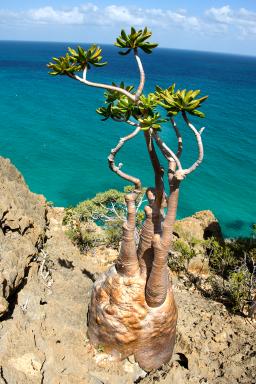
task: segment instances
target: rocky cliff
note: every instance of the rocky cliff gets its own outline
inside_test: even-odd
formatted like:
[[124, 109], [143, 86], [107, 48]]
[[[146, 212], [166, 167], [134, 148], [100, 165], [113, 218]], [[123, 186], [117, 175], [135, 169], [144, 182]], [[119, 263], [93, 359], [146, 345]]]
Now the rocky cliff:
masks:
[[0, 317], [9, 312], [9, 317], [12, 310], [11, 305], [14, 299], [13, 297], [24, 285], [33, 259], [43, 245], [44, 241], [46, 226], [46, 203], [44, 197], [39, 195], [34, 194], [28, 190], [23, 178], [13, 165], [6, 159], [0, 158]]
[[[63, 210], [47, 207], [44, 197], [33, 194], [29, 191], [22, 177], [7, 159], [0, 158], [0, 309], [1, 313], [0, 326], [0, 384], [101, 384], [164, 383], [187, 384], [209, 383], [210, 384], [239, 383], [249, 384], [256, 383], [256, 339], [255, 324], [239, 316], [230, 315], [222, 304], [204, 298], [192, 287], [186, 286], [182, 280], [173, 276], [174, 291], [179, 311], [177, 341], [173, 358], [169, 364], [156, 371], [146, 375], [131, 358], [122, 362], [112, 362], [100, 346], [96, 351], [90, 345], [86, 336], [86, 317], [92, 284], [97, 274], [108, 268], [117, 255], [114, 250], [100, 248], [87, 255], [81, 254], [66, 236], [62, 226]], [[180, 237], [181, 226], [175, 230]]]

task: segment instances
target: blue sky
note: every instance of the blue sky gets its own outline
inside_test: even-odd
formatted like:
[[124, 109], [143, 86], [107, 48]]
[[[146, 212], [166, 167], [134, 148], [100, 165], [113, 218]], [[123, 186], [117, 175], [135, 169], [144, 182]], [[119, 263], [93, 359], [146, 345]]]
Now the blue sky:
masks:
[[153, 1], [149, 0], [125, 2], [121, 0], [93, 0], [89, 2], [80, 0], [10, 0], [0, 3], [0, 40], [28, 40], [51, 41], [77, 41], [103, 43], [112, 43], [121, 28], [127, 28], [132, 25], [138, 28], [147, 25], [154, 32], [154, 40], [160, 43], [161, 47], [168, 47], [256, 55], [256, 0], [213, 1], [205, 0], [165, 0]]

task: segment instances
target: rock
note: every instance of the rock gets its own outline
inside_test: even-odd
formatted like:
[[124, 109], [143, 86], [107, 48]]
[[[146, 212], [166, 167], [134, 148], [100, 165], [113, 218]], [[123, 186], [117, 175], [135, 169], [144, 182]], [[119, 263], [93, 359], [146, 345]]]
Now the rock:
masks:
[[0, 317], [8, 311], [8, 308], [9, 304], [5, 298], [4, 297], [0, 297]]
[[189, 239], [204, 240], [208, 238], [213, 237], [217, 239], [218, 241], [222, 241], [223, 239], [220, 226], [217, 220], [212, 212], [208, 210], [204, 210], [206, 211], [201, 211], [196, 213], [190, 217], [185, 218], [181, 220], [177, 220], [174, 227], [174, 233], [176, 237], [184, 239]]
[[40, 247], [42, 246], [44, 240], [46, 225], [46, 202], [44, 197], [30, 192], [22, 176], [10, 162], [9, 160], [0, 157], [0, 301], [0, 316], [7, 312], [8, 307], [6, 301], [21, 285], [26, 283], [26, 278], [32, 258], [36, 256]]
[[[242, 317], [229, 314], [222, 304], [206, 299], [196, 290], [187, 290], [182, 281], [174, 277], [173, 284], [174, 293], [178, 308], [177, 338], [173, 360], [159, 369], [148, 374], [140, 370], [132, 357], [121, 362], [111, 360], [108, 355], [91, 347], [86, 336], [87, 328], [87, 310], [91, 295], [93, 274], [106, 270], [110, 266], [106, 259], [102, 260], [103, 249], [96, 250], [95, 254], [88, 256], [81, 254], [64, 233], [62, 224], [63, 209], [48, 208], [47, 219], [45, 206], [39, 204], [42, 198], [28, 191], [22, 177], [7, 160], [0, 159], [0, 180], [5, 181], [6, 185], [1, 184], [0, 204], [8, 207], [8, 225], [13, 231], [7, 228], [2, 214], [7, 210], [1, 210], [0, 245], [12, 255], [9, 264], [5, 254], [1, 253], [0, 267], [4, 263], [1, 273], [3, 283], [0, 298], [0, 311], [6, 311], [7, 297], [11, 303], [10, 316], [3, 316], [0, 322], [0, 384], [133, 384], [137, 381], [141, 384], [163, 383], [188, 384], [225, 384], [232, 383], [247, 384], [256, 382], [256, 341], [255, 324]], [[11, 199], [13, 208], [9, 207], [8, 198], [3, 194], [8, 192]], [[26, 229], [27, 223], [32, 221], [34, 226]], [[27, 216], [28, 220], [22, 220], [21, 215]], [[9, 250], [7, 238], [12, 243]], [[24, 196], [24, 202], [16, 196]], [[44, 240], [43, 245], [39, 244], [43, 236]], [[110, 259], [115, 255], [109, 254]]]
[[205, 240], [211, 237], [213, 237], [221, 243], [223, 239], [220, 226], [217, 220], [211, 211], [201, 211], [196, 213], [190, 217], [185, 218], [181, 220], [177, 220], [174, 226], [173, 237], [173, 242], [174, 246], [170, 252], [175, 258], [175, 253], [172, 252], [175, 247], [175, 243], [183, 242], [188, 248], [192, 247], [194, 252], [194, 256], [190, 259], [186, 267], [189, 272], [198, 275], [207, 275], [209, 272], [209, 264], [208, 259], [205, 255], [205, 250], [202, 243]]
[[13, 384], [17, 383], [22, 384], [60, 384], [94, 384], [98, 383], [111, 384], [131, 384], [145, 373], [135, 364], [123, 362], [112, 361], [109, 356], [98, 351], [90, 346], [86, 335], [87, 329], [87, 310], [91, 295], [92, 280], [84, 271], [86, 267], [89, 271], [95, 269], [95, 260], [98, 260], [98, 270], [103, 270], [99, 252], [94, 260], [80, 253], [64, 233], [62, 225], [63, 211], [59, 209], [49, 208], [48, 215], [47, 239], [38, 257], [31, 261], [26, 283], [18, 292], [11, 319], [1, 322], [0, 331], [0, 384], [3, 376], [3, 383]]
[[254, 325], [249, 323], [245, 318], [229, 314], [228, 312], [223, 310], [223, 305], [202, 297], [198, 291], [191, 292], [185, 290], [181, 282], [174, 277], [174, 292], [178, 307], [178, 312], [177, 339], [175, 347], [175, 353], [171, 362], [156, 372], [152, 372], [139, 383], [142, 384], [150, 384], [157, 381], [161, 384], [169, 383], [182, 384], [197, 384], [201, 383], [216, 384], [220, 384], [237, 383], [241, 384], [256, 383], [256, 377], [255, 367], [256, 363], [256, 337]]

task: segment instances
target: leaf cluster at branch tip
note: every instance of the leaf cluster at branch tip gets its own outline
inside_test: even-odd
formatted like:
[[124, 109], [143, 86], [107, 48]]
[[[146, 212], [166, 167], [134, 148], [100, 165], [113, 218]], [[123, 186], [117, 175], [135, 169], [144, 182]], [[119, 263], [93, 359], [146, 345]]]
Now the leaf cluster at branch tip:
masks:
[[191, 90], [187, 91], [186, 89], [180, 90], [175, 91], [175, 83], [168, 88], [164, 90], [157, 85], [155, 93], [158, 100], [158, 104], [164, 108], [169, 116], [174, 116], [181, 112], [187, 112], [192, 115], [202, 118], [206, 115], [196, 108], [200, 108], [202, 103], [209, 97], [205, 96], [197, 99], [195, 98], [200, 94], [201, 90]]
[[[159, 106], [165, 109], [169, 118], [176, 115], [181, 112], [188, 112], [189, 114], [203, 118], [205, 115], [196, 108], [200, 108], [202, 102], [206, 100], [208, 96], [197, 98], [201, 90], [179, 90], [175, 91], [175, 84], [173, 84], [166, 89], [156, 86], [154, 93], [150, 93], [147, 95], [142, 94], [137, 102], [135, 102], [126, 96], [117, 91], [109, 90], [104, 93], [105, 99], [105, 105], [97, 109], [97, 112], [106, 120], [110, 118], [117, 121], [128, 121], [131, 117], [138, 122], [142, 130], [147, 130], [151, 128], [157, 130], [161, 130], [161, 124], [167, 121], [167, 119], [163, 119], [157, 109]], [[118, 86], [132, 93], [134, 88], [133, 86], [125, 86], [123, 82]], [[116, 83], [112, 83], [115, 87]]]
[[152, 32], [147, 29], [147, 27], [144, 28], [144, 30], [140, 30], [136, 31], [132, 26], [130, 34], [126, 34], [125, 30], [121, 30], [121, 33], [119, 37], [117, 37], [115, 44], [118, 47], [122, 49], [126, 49], [126, 51], [124, 52], [118, 52], [122, 55], [126, 55], [130, 53], [132, 49], [136, 49], [138, 48], [142, 49], [145, 53], [149, 54], [153, 52], [151, 51], [158, 46], [158, 44], [145, 41], [147, 40], [151, 37], [152, 33]]
[[[136, 93], [133, 85], [126, 86], [122, 81], [119, 86], [112, 82], [113, 87], [121, 89], [126, 92], [121, 92], [117, 90], [107, 89], [104, 94], [105, 98], [105, 102], [103, 106], [97, 109], [97, 113], [101, 115], [104, 121], [111, 118], [116, 121], [127, 121], [131, 119], [134, 125], [139, 124], [142, 130], [154, 129], [158, 130], [162, 129], [160, 124], [168, 120], [161, 118], [159, 111], [159, 107], [164, 108], [167, 113], [167, 118], [175, 116], [180, 112], [183, 114], [186, 112], [190, 114], [202, 118], [206, 116], [199, 109], [208, 96], [197, 98], [201, 90], [188, 90], [184, 89], [175, 91], [175, 83], [166, 89], [156, 86], [155, 92], [147, 95], [140, 95], [139, 99], [136, 98]], [[50, 74], [55, 76], [60, 75], [74, 76], [75, 72], [83, 71], [85, 68], [90, 69], [92, 65], [98, 67], [108, 64], [102, 61], [101, 48], [95, 45], [93, 45], [86, 50], [79, 45], [76, 49], [72, 48], [68, 48], [68, 52], [63, 56], [55, 58], [47, 65], [50, 70]], [[138, 48], [149, 54], [158, 44], [147, 41], [153, 35], [146, 27], [137, 31], [132, 26], [129, 35], [123, 29], [120, 35], [117, 39], [115, 45], [125, 51], [120, 53], [126, 55], [132, 50], [137, 53]]]
[[[119, 121], [128, 121], [131, 117], [138, 121], [140, 125], [142, 130], [147, 130], [151, 128], [158, 130], [161, 128], [161, 123], [167, 120], [161, 118], [160, 114], [156, 110], [158, 103], [156, 95], [154, 93], [150, 93], [146, 96], [147, 95], [141, 95], [138, 103], [134, 103], [131, 99], [117, 91], [109, 90], [104, 93], [105, 99], [106, 97], [105, 103], [108, 106], [103, 106], [97, 109], [97, 113], [103, 116], [103, 120], [107, 120], [109, 118]], [[123, 82], [119, 86], [120, 88], [125, 89], [130, 92], [132, 92], [134, 88], [133, 86], [125, 86]], [[115, 87], [116, 85], [114, 82], [113, 84]]]
[[101, 55], [102, 49], [96, 45], [92, 45], [88, 50], [86, 50], [80, 46], [77, 47], [77, 50], [69, 47], [67, 52], [65, 56], [62, 56], [57, 58], [53, 57], [53, 62], [51, 62], [46, 66], [52, 70], [48, 73], [53, 76], [60, 75], [70, 75], [85, 69], [86, 66], [89, 70], [91, 66], [99, 67], [104, 66], [108, 62], [102, 62], [102, 57]]

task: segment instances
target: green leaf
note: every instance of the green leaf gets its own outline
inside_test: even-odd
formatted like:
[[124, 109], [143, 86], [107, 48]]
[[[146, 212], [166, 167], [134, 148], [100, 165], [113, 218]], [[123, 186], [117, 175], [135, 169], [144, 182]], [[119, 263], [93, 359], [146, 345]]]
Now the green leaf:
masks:
[[200, 90], [196, 90], [192, 92], [192, 95], [193, 99], [201, 93], [201, 91]]
[[122, 29], [121, 31], [121, 35], [124, 40], [126, 41], [127, 40], [127, 36], [124, 30]]
[[200, 105], [200, 101], [199, 100], [195, 100], [195, 101], [189, 103], [187, 107], [187, 110], [191, 110], [195, 109]]
[[131, 27], [131, 35], [137, 34], [136, 33], [136, 31], [134, 27]]
[[205, 116], [205, 114], [200, 111], [196, 110], [192, 110], [194, 111], [188, 111], [188, 113], [191, 113], [189, 114], [202, 118], [206, 117]]
[[146, 40], [150, 38], [152, 34], [145, 26], [144, 30], [140, 30], [136, 31], [135, 27], [131, 27], [131, 33], [127, 35], [124, 30], [121, 30], [121, 36], [117, 37], [116, 41], [114, 45], [120, 48], [135, 49], [139, 48], [143, 49], [145, 53], [151, 53], [151, 50], [157, 46], [157, 44], [155, 43], [146, 42]]
[[152, 50], [145, 47], [146, 46], [142, 46], [140, 47], [145, 53], [150, 54], [152, 53]]
[[80, 55], [83, 56], [84, 56], [85, 51], [84, 50], [82, 47], [78, 46], [77, 48]]
[[102, 67], [108, 64], [108, 62], [103, 62], [101, 63], [94, 63], [92, 64], [96, 67]]
[[204, 96], [204, 97], [198, 99], [199, 102], [200, 100], [200, 104], [206, 100], [207, 98], [208, 100], [208, 96]]
[[121, 48], [125, 48], [126, 46], [125, 42], [120, 38], [119, 37], [115, 40], [117, 40], [117, 42]]
[[[156, 43], [147, 43], [149, 42], [145, 43], [144, 42], [143, 47], [145, 47], [151, 49], [155, 48], [159, 45]], [[141, 47], [142, 49], [142, 46]]]
[[131, 52], [131, 48], [129, 49], [128, 50], [124, 52], [120, 51], [118, 52], [119, 54], [125, 56], [123, 55], [127, 55]]
[[150, 37], [151, 37], [152, 33], [151, 32], [147, 32], [149, 33], [144, 34], [140, 37], [137, 39], [137, 41], [140, 45], [142, 43]]
[[76, 56], [77, 54], [76, 50], [70, 47], [68, 47], [68, 50], [71, 54], [72, 55]]

